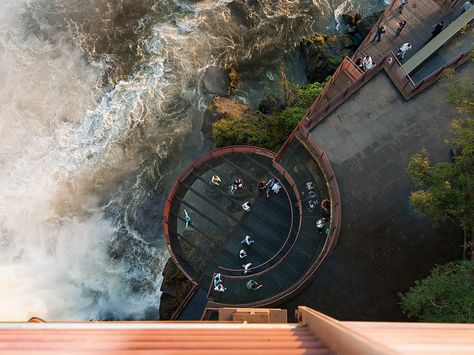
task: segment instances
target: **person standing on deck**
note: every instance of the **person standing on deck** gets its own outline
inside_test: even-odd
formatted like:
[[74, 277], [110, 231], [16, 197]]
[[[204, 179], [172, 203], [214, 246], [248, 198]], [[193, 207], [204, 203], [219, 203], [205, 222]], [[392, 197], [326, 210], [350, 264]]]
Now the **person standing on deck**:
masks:
[[251, 268], [252, 263], [248, 263], [244, 265], [241, 266], [244, 268], [244, 275], [248, 273], [249, 271], [250, 266]]
[[248, 201], [246, 201], [242, 206], [243, 210], [246, 212], [250, 212], [251, 206], [250, 202]]
[[318, 219], [316, 223], [317, 225], [318, 230], [320, 234], [322, 233], [325, 227], [326, 223], [326, 219], [324, 217], [319, 219]]
[[191, 225], [191, 219], [186, 210], [184, 210], [185, 218], [185, 228], [187, 229], [189, 225], [190, 223]]
[[462, 14], [471, 8], [474, 1], [473, 0], [470, 0], [466, 1], [463, 5], [461, 14]]
[[403, 10], [408, 3], [408, 0], [401, 0], [400, 5], [398, 9], [399, 13], [402, 14]]
[[248, 245], [250, 245], [254, 243], [255, 243], [255, 241], [251, 239], [249, 235], [247, 235], [241, 242], [241, 244], [245, 244], [244, 243]]
[[433, 28], [434, 28], [431, 34], [429, 41], [436, 37], [437, 35], [441, 33], [444, 27], [444, 22], [442, 21], [433, 26]]
[[226, 288], [223, 285], [223, 283], [221, 279], [221, 275], [222, 274], [218, 273], [214, 276], [213, 282], [214, 286], [214, 290], [218, 292], [225, 292]]
[[251, 279], [246, 283], [246, 287], [250, 290], [251, 290], [255, 291], [259, 289], [264, 285], [262, 285], [255, 281]]
[[371, 57], [372, 56], [365, 56], [362, 61], [362, 66], [364, 71], [370, 70], [374, 66], [373, 61]]
[[408, 22], [404, 20], [400, 22], [397, 23], [398, 27], [397, 27], [395, 36], [398, 37], [400, 34], [402, 30], [403, 30], [407, 23]]
[[411, 49], [412, 49], [412, 45], [410, 43], [406, 43], [399, 47], [397, 53], [397, 57], [401, 57], [399, 58], [404, 59], [404, 57], [407, 51]]
[[221, 181], [221, 178], [217, 175], [213, 175], [210, 182], [211, 185], [219, 186]]
[[377, 26], [377, 31], [376, 29], [375, 35], [371, 42], [370, 43], [376, 42], [374, 41], [380, 42], [381, 38], [383, 33], [385, 33], [385, 27], [383, 26]]
[[274, 185], [273, 183], [272, 190], [275, 194], [279, 193], [279, 192], [282, 187], [279, 182], [276, 182]]

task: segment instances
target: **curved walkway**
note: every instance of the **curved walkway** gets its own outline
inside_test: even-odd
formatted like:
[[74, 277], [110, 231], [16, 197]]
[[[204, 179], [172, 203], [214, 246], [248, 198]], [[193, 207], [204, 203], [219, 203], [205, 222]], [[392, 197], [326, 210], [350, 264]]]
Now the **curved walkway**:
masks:
[[[321, 201], [332, 194], [338, 202], [335, 194], [329, 191], [325, 176], [312, 155], [299, 143], [294, 147], [301, 150], [298, 159], [285, 160], [286, 156], [280, 156], [278, 162], [274, 153], [263, 149], [245, 146], [229, 147], [206, 154], [195, 162], [181, 174], [170, 193], [165, 206], [164, 227], [168, 248], [175, 262], [190, 280], [208, 293], [208, 299], [215, 305], [241, 305], [250, 306], [276, 304], [283, 301], [299, 290], [312, 275], [337, 238], [340, 209], [333, 202], [331, 209], [335, 223], [331, 223], [328, 237], [325, 230], [318, 232], [315, 219], [325, 216], [329, 224], [330, 219], [320, 207]], [[265, 192], [259, 190], [258, 185], [261, 180], [268, 180], [276, 177], [282, 186], [281, 191], [267, 198]], [[225, 292], [214, 291], [213, 278], [216, 273], [220, 273]], [[236, 178], [242, 178], [243, 186], [232, 194], [228, 188]], [[251, 279], [263, 286], [257, 290], [249, 290], [246, 285]], [[247, 234], [256, 242], [252, 246], [240, 243]], [[213, 175], [219, 176], [221, 180], [219, 186], [209, 184]], [[251, 209], [248, 213], [243, 210], [242, 203], [250, 201]], [[244, 249], [248, 255], [244, 259], [239, 258], [239, 249]], [[192, 220], [186, 227], [185, 211]], [[247, 262], [252, 264], [245, 274], [243, 267]]]

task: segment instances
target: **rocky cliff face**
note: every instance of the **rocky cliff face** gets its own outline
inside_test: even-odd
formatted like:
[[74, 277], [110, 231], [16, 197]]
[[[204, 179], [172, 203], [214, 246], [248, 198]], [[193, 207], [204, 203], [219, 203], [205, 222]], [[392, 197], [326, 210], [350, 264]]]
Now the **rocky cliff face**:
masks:
[[346, 34], [340, 35], [326, 35], [317, 33], [307, 37], [300, 42], [300, 47], [306, 59], [307, 64], [306, 69], [308, 79], [312, 82], [317, 81], [322, 82], [335, 71], [344, 57], [348, 56], [350, 57], [361, 43], [372, 27], [377, 21], [381, 13], [377, 13], [367, 17], [363, 18], [358, 14], [354, 13], [348, 13], [343, 15], [343, 25], [346, 29]]
[[172, 315], [177, 309], [191, 289], [192, 284], [181, 272], [171, 258], [169, 258], [162, 273], [163, 277], [163, 282], [161, 286], [162, 296], [161, 294], [159, 313], [160, 320], [170, 320]]
[[252, 111], [249, 106], [224, 97], [215, 97], [207, 108], [204, 115], [202, 129], [201, 129], [205, 137], [212, 140], [212, 124], [222, 119], [228, 119], [234, 117], [249, 117], [253, 115]]

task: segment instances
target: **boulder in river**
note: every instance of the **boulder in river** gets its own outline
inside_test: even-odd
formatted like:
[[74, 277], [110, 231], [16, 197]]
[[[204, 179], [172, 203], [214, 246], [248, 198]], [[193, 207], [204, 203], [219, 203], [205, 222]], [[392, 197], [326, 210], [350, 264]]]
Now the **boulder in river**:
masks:
[[235, 87], [237, 83], [237, 74], [234, 69], [230, 68], [223, 68], [216, 66], [211, 66], [206, 69], [204, 76], [201, 82], [201, 86], [204, 93], [206, 94], [225, 97], [230, 95], [232, 91]]

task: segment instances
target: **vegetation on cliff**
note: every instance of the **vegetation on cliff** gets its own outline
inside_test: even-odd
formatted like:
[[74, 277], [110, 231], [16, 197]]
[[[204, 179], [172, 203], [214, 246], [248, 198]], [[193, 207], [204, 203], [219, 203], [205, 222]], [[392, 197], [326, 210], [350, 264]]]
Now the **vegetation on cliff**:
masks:
[[267, 115], [257, 111], [248, 110], [244, 112], [227, 110], [223, 107], [219, 106], [222, 100], [215, 100], [213, 109], [217, 109], [224, 113], [223, 118], [218, 120], [212, 124], [212, 138], [216, 147], [222, 147], [230, 145], [239, 145], [241, 144], [257, 146], [276, 151], [282, 144], [300, 121], [317, 96], [323, 88], [323, 84], [318, 83], [314, 83], [303, 87], [294, 87], [295, 96], [290, 104], [272, 115]]

